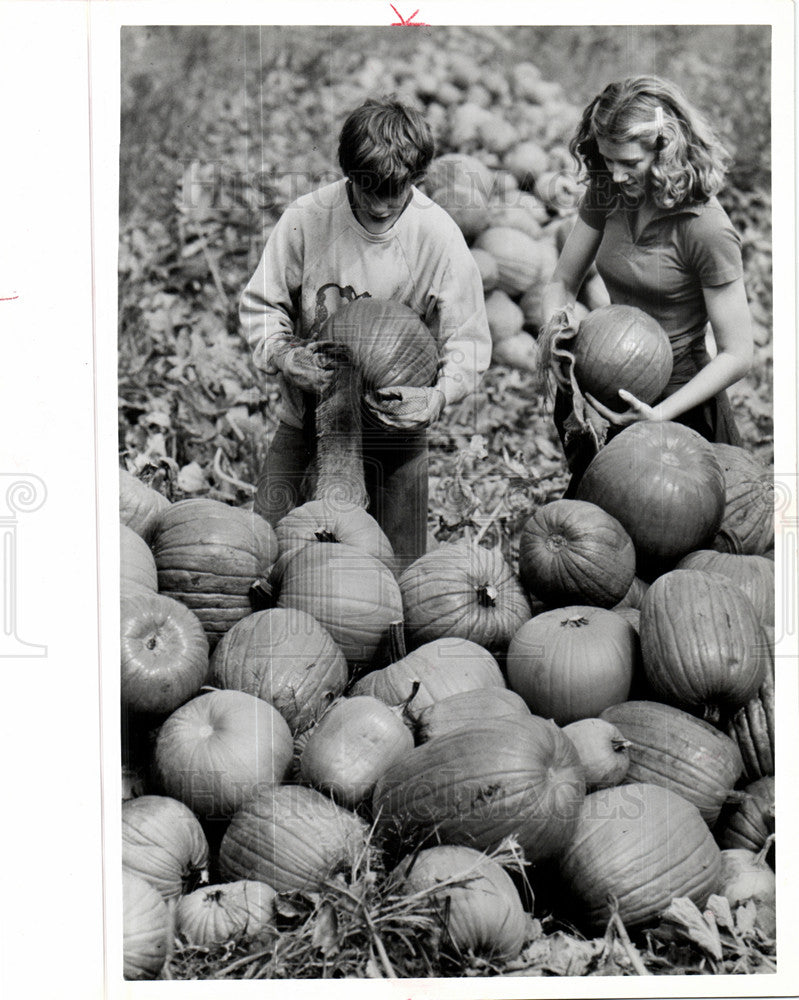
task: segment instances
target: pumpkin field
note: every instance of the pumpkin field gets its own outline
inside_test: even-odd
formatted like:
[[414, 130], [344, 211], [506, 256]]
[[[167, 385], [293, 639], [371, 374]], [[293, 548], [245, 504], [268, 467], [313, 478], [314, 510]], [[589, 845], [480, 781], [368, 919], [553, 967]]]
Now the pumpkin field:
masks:
[[[119, 271], [119, 393], [123, 918], [125, 979], [195, 980], [739, 974], [775, 973], [773, 367], [768, 27], [735, 26], [342, 28], [304, 27], [122, 28]], [[478, 392], [451, 407], [430, 428], [428, 552], [400, 567], [388, 539], [360, 500], [364, 482], [347, 483], [356, 502], [341, 498], [342, 463], [320, 430], [317, 476], [304, 501], [273, 527], [252, 508], [256, 482], [276, 420], [277, 385], [254, 367], [239, 325], [238, 301], [278, 217], [295, 198], [339, 177], [335, 147], [344, 116], [368, 97], [391, 94], [423, 111], [435, 135], [437, 155], [421, 187], [455, 219], [481, 272], [493, 355]], [[585, 104], [609, 81], [644, 71], [675, 79], [715, 125], [734, 160], [720, 199], [740, 236], [755, 346], [753, 369], [728, 391], [743, 446], [712, 444], [682, 424], [638, 422], [608, 441], [590, 464], [574, 499], [562, 499], [569, 478], [540, 361], [541, 293], [575, 217], [582, 188], [567, 147]], [[670, 348], [656, 322], [614, 310], [594, 269], [575, 306], [583, 346], [631, 328], [642, 344], [638, 391], [655, 399], [671, 373]], [[369, 301], [340, 308], [364, 325], [398, 323], [379, 349], [423, 366], [427, 336]], [[576, 357], [575, 378], [602, 398], [591, 356]], [[657, 359], [664, 351], [670, 367], [657, 386]]]

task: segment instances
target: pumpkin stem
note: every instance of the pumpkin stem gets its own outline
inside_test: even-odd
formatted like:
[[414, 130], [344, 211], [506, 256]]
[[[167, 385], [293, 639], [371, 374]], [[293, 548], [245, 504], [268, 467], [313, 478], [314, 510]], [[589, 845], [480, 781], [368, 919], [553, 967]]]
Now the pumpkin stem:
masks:
[[333, 532], [326, 528], [322, 528], [314, 532], [315, 538], [320, 542], [338, 543], [339, 539]]
[[274, 588], [270, 581], [264, 578], [254, 580], [250, 586], [248, 592], [248, 597], [253, 614], [258, 611], [270, 609], [275, 606], [275, 599]]
[[575, 616], [561, 621], [561, 627], [566, 627], [577, 628], [589, 625], [589, 620], [583, 616]]
[[480, 606], [488, 608], [495, 607], [498, 596], [498, 591], [492, 584], [486, 583], [476, 587], [477, 598]]
[[611, 740], [611, 746], [615, 752], [623, 752], [629, 748], [633, 743], [629, 740], [619, 737], [613, 737]]
[[407, 650], [405, 638], [405, 629], [403, 621], [389, 623], [388, 636], [389, 658], [390, 663], [394, 663], [404, 658], [407, 654]]
[[765, 865], [765, 858], [775, 840], [775, 834], [771, 833], [767, 837], [760, 851], [755, 855], [754, 863], [756, 866], [761, 867]]
[[703, 717], [704, 721], [708, 722], [718, 728], [721, 720], [721, 712], [718, 705], [704, 705]]

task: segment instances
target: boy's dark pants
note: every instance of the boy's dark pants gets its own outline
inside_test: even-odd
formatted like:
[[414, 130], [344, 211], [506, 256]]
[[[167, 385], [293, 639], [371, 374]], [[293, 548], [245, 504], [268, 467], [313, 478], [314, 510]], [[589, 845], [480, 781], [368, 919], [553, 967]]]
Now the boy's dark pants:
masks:
[[[387, 431], [365, 425], [362, 435], [365, 484], [369, 497], [369, 510], [391, 542], [400, 571], [425, 552], [427, 539], [428, 479], [427, 429], [408, 431]], [[303, 492], [306, 472], [313, 458], [313, 445], [302, 429], [281, 422], [271, 441], [257, 485], [254, 509], [274, 526], [285, 514], [308, 499]]]

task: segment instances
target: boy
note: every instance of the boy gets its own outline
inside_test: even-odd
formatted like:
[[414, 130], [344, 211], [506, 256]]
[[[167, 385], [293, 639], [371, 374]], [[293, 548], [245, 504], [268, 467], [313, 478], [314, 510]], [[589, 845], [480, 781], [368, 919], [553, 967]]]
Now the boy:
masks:
[[338, 159], [345, 178], [304, 195], [287, 208], [270, 235], [257, 270], [243, 292], [240, 313], [244, 334], [254, 353], [255, 366], [278, 376], [281, 390], [280, 420], [258, 481], [255, 510], [273, 524], [304, 500], [300, 493], [301, 480], [313, 456], [313, 439], [305, 430], [307, 412], [330, 377], [314, 348], [325, 320], [339, 308], [362, 296], [402, 302], [417, 313], [437, 340], [440, 361], [436, 385], [426, 388], [398, 386], [376, 391], [365, 400], [366, 418], [373, 429], [364, 432], [363, 453], [369, 508], [394, 547], [400, 568], [426, 552], [428, 480], [426, 428], [445, 408], [475, 390], [490, 361], [491, 345], [479, 273], [459, 229], [449, 215], [413, 186], [423, 178], [435, 151], [430, 129], [419, 112], [392, 99], [368, 100], [347, 117], [339, 138]]

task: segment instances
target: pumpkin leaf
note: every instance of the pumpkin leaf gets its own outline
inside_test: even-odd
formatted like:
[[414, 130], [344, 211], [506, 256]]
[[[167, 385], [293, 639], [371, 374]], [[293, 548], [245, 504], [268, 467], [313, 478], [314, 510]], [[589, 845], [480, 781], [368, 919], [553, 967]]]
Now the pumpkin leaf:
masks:
[[329, 956], [333, 955], [339, 950], [340, 942], [338, 928], [338, 921], [334, 907], [329, 901], [324, 900], [315, 916], [312, 935], [312, 943], [321, 950], [324, 955]]
[[716, 961], [721, 961], [723, 953], [717, 925], [712, 915], [706, 919], [692, 900], [687, 897], [676, 897], [661, 916], [661, 930], [674, 939], [681, 938], [690, 941]]

